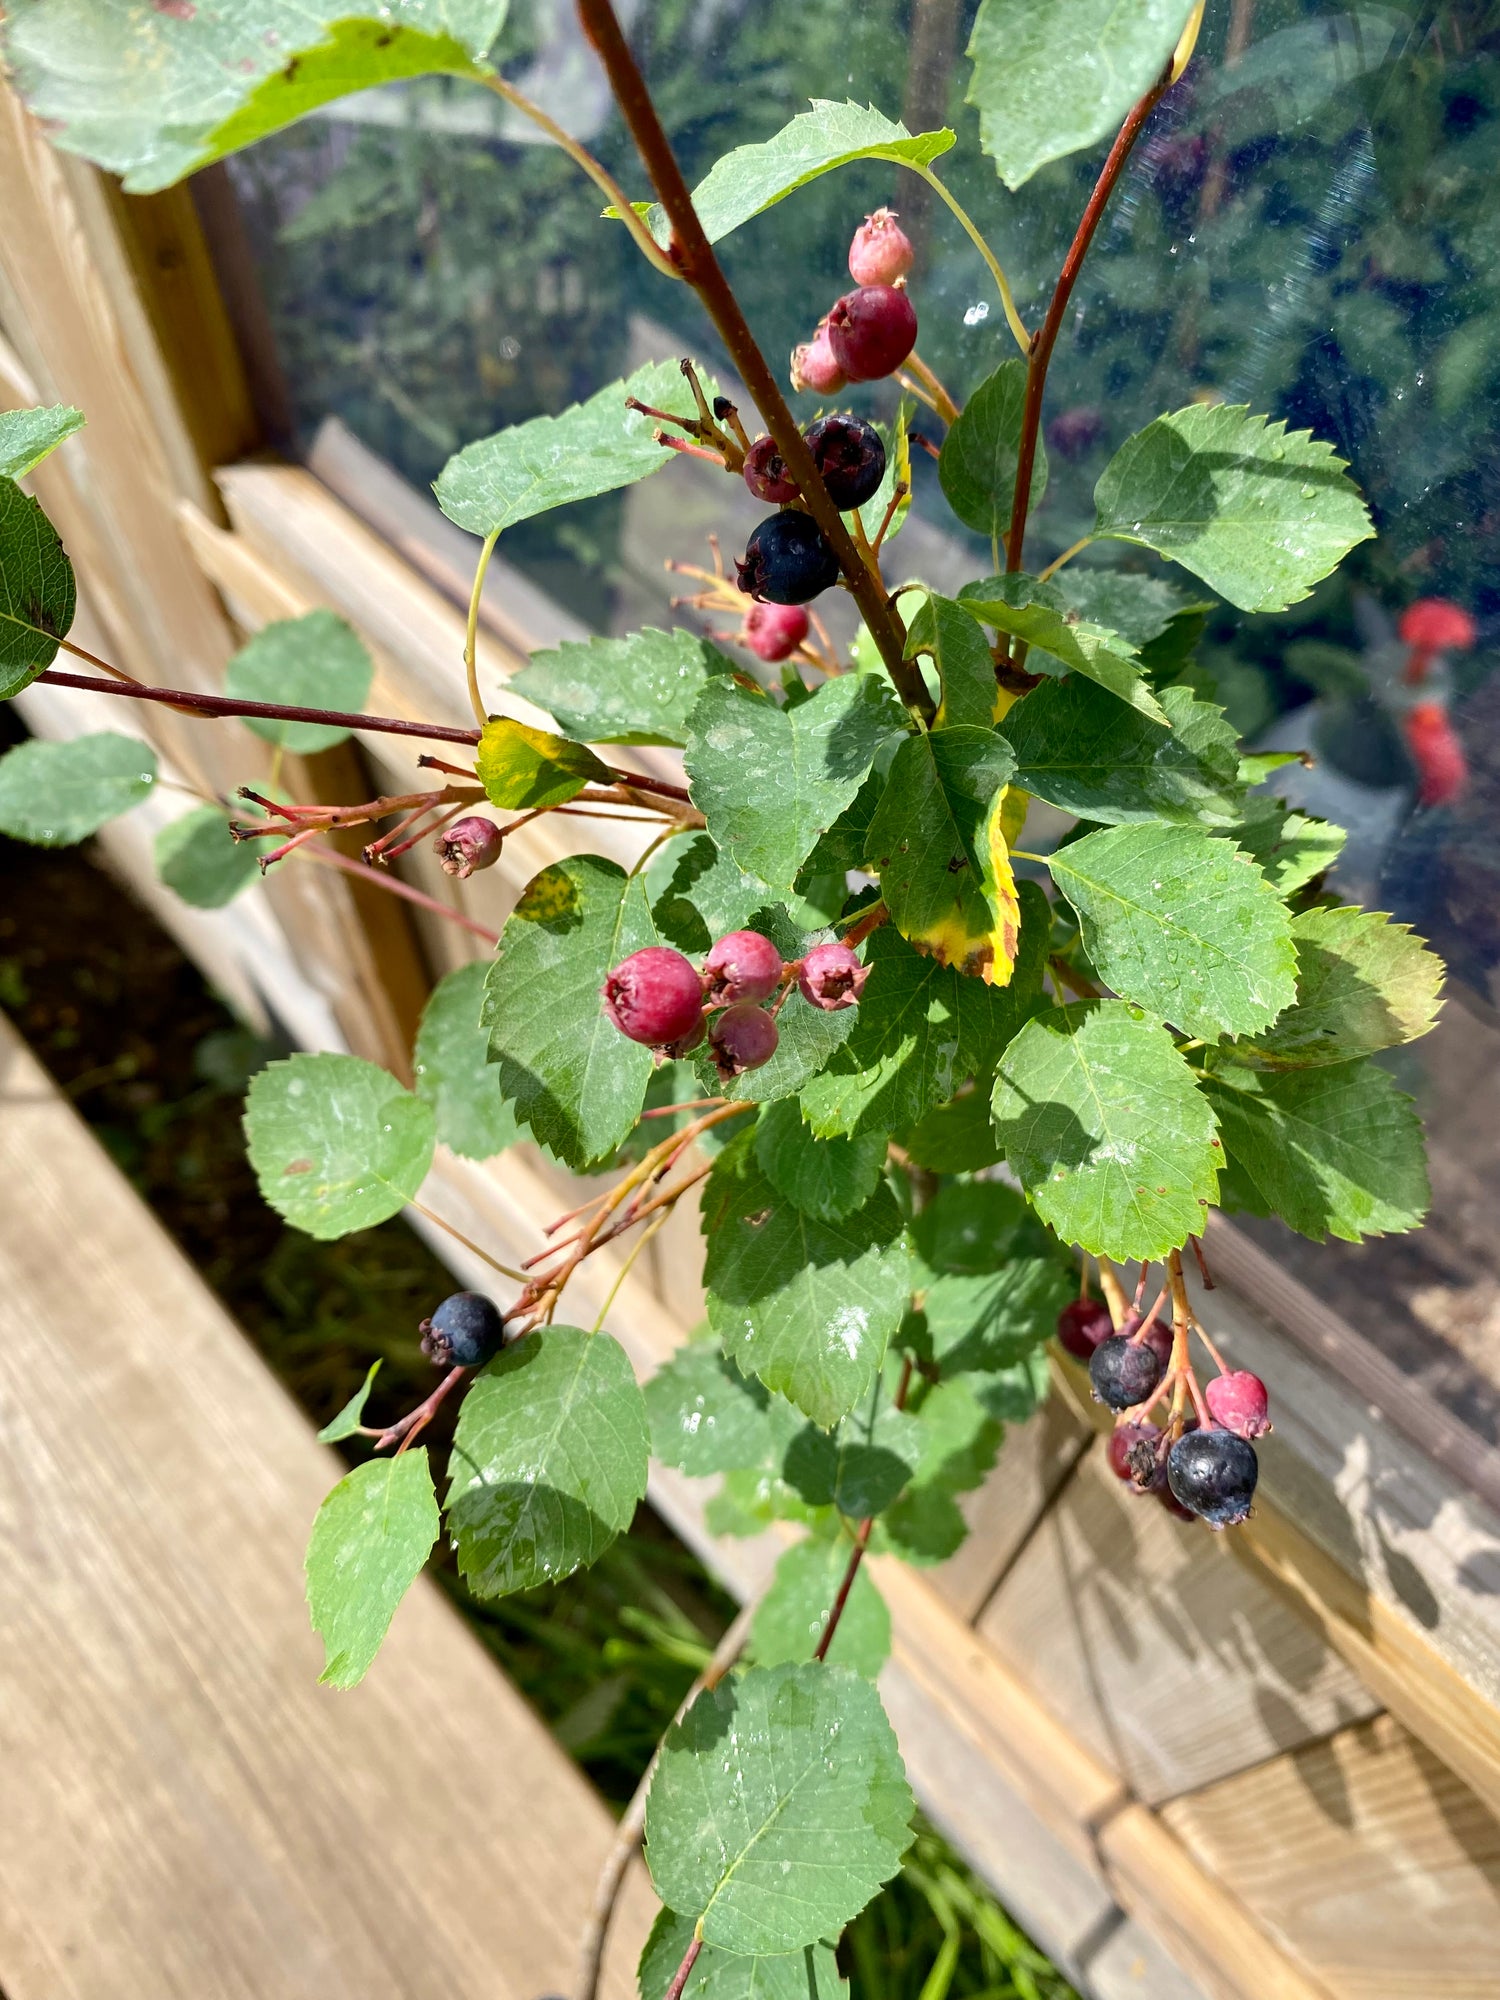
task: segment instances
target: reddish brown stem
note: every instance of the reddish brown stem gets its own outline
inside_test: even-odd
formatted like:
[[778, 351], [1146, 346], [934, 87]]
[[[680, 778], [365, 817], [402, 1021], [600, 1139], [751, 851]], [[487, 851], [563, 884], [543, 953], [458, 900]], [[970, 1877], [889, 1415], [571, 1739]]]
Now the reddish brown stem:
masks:
[[790, 476], [833, 549], [843, 574], [903, 703], [926, 719], [933, 709], [918, 670], [904, 658], [904, 632], [883, 584], [864, 564], [817, 469], [811, 453], [716, 258], [692, 202], [691, 194], [610, 0], [579, 0], [580, 20], [605, 69], [614, 96], [671, 225], [672, 239], [669, 256], [703, 303], [780, 452]]
[[492, 946], [499, 943], [499, 933], [477, 922], [458, 910], [410, 886], [399, 878], [354, 860], [326, 847], [309, 846], [305, 851], [310, 859], [374, 884], [422, 909], [456, 923]]
[[244, 700], [69, 674], [51, 668], [38, 677], [39, 682], [70, 687], [88, 692], [156, 702], [208, 718], [235, 717], [310, 722], [370, 732], [401, 735], [477, 746], [481, 732], [396, 718]]
[[867, 1517], [859, 1524], [846, 1568], [822, 1635], [813, 1657], [820, 1662], [825, 1660], [835, 1634], [869, 1542], [874, 1523], [873, 1517]]
[[702, 1938], [695, 1935], [686, 1952], [664, 1995], [664, 2000], [679, 2000], [685, 1986], [702, 1948]]
[[375, 1437], [373, 1448], [377, 1451], [385, 1450], [396, 1443], [403, 1451], [411, 1440], [429, 1423], [444, 1399], [469, 1371], [463, 1367], [453, 1367], [440, 1381], [436, 1387], [422, 1403]]
[[1033, 338], [1028, 367], [1011, 518], [1006, 540], [1007, 572], [1020, 571], [1046, 377], [1050, 361], [1076, 280], [1110, 197], [1140, 133], [1152, 111], [1170, 87], [1172, 79], [1170, 63], [1152, 87], [1129, 113], [1102, 169], [1064, 261], [1045, 319]]

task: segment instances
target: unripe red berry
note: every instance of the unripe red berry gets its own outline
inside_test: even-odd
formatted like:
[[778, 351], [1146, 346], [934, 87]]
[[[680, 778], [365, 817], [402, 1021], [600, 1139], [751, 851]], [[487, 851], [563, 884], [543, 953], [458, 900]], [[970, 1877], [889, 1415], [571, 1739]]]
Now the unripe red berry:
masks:
[[1268, 1394], [1265, 1383], [1250, 1371], [1236, 1370], [1219, 1375], [1208, 1382], [1204, 1394], [1209, 1411], [1219, 1426], [1243, 1439], [1255, 1439], [1270, 1430]]
[[1147, 1419], [1117, 1425], [1110, 1435], [1106, 1449], [1107, 1461], [1114, 1475], [1140, 1492], [1154, 1491], [1165, 1484], [1166, 1476], [1164, 1458], [1158, 1449], [1162, 1433], [1159, 1426]]
[[616, 1027], [632, 1041], [656, 1048], [679, 1041], [688, 1036], [702, 1016], [702, 980], [684, 955], [668, 947], [652, 946], [633, 953], [607, 974], [603, 990], [606, 1011]]
[[769, 516], [750, 537], [744, 558], [737, 562], [737, 581], [740, 591], [759, 599], [785, 605], [801, 605], [837, 583], [839, 571], [836, 555], [815, 519], [799, 510], [788, 510]]
[[820, 395], [835, 395], [846, 386], [846, 378], [833, 353], [825, 323], [819, 327], [811, 342], [801, 344], [793, 350], [790, 366], [790, 379], [795, 391], [809, 390]]
[[502, 830], [489, 819], [478, 815], [462, 818], [435, 838], [434, 848], [444, 872], [459, 879], [466, 879], [475, 871], [489, 867], [499, 859], [503, 842]]
[[888, 376], [906, 360], [915, 345], [918, 331], [917, 315], [905, 291], [885, 284], [860, 288], [840, 298], [828, 317], [828, 339], [835, 361], [849, 381], [869, 381]]
[[743, 642], [758, 658], [769, 663], [777, 663], [788, 659], [808, 637], [811, 621], [802, 606], [754, 602], [746, 613], [741, 634]]
[[704, 963], [707, 1004], [711, 1007], [729, 1007], [741, 1002], [758, 1002], [769, 998], [781, 981], [783, 965], [781, 954], [767, 938], [753, 930], [731, 932], [714, 943]]
[[915, 250], [891, 210], [881, 207], [867, 217], [853, 237], [848, 260], [851, 275], [859, 287], [892, 286], [911, 270]]
[[1064, 1349], [1078, 1359], [1088, 1361], [1099, 1344], [1114, 1331], [1109, 1312], [1102, 1301], [1075, 1299], [1062, 1309], [1057, 1322], [1057, 1336]]
[[829, 942], [814, 946], [802, 960], [798, 976], [800, 993], [812, 1005], [824, 1011], [837, 1011], [857, 1003], [868, 976], [868, 968], [860, 964], [853, 950], [842, 942]]
[[799, 489], [788, 473], [785, 463], [773, 438], [766, 436], [757, 440], [750, 448], [745, 460], [743, 475], [747, 487], [757, 498], [773, 504], [782, 504], [797, 498]]
[[1150, 1399], [1162, 1380], [1164, 1369], [1160, 1359], [1147, 1343], [1134, 1341], [1122, 1334], [1114, 1334], [1102, 1341], [1090, 1359], [1089, 1369], [1094, 1399], [1117, 1411], [1130, 1409]]
[[776, 1022], [761, 1008], [751, 1003], [743, 1003], [729, 1008], [714, 1019], [709, 1031], [710, 1048], [720, 1077], [727, 1081], [747, 1071], [763, 1066], [775, 1052], [780, 1037]]
[[866, 421], [850, 414], [834, 414], [818, 419], [803, 433], [832, 500], [842, 511], [858, 507], [870, 500], [880, 486], [886, 465], [886, 449], [878, 432]]
[[702, 1044], [707, 1031], [707, 1022], [700, 1011], [693, 1026], [687, 1034], [663, 1045], [661, 1051], [662, 1056], [669, 1060], [683, 1059]]

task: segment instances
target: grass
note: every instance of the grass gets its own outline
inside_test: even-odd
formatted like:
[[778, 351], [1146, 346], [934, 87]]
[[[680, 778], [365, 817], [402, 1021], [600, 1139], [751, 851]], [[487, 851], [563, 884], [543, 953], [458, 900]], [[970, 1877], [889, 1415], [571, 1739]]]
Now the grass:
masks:
[[[84, 853], [34, 850], [0, 840], [7, 908], [0, 918], [0, 1002], [84, 1118], [313, 1421], [320, 1426], [344, 1404], [377, 1354], [384, 1362], [370, 1409], [374, 1421], [411, 1407], [432, 1383], [414, 1329], [453, 1281], [424, 1243], [399, 1220], [328, 1244], [292, 1232], [261, 1202], [244, 1153], [238, 1113], [248, 1075], [274, 1051], [239, 1026], [172, 942]], [[644, 1507], [633, 1530], [592, 1567], [563, 1583], [501, 1600], [473, 1600], [446, 1558], [437, 1573], [506, 1673], [617, 1810], [631, 1794], [660, 1734], [733, 1613], [734, 1605], [658, 1518]], [[856, 2000], [1069, 2000], [1073, 1990], [931, 1829], [922, 1829], [903, 1872], [847, 1931], [843, 1953]]]

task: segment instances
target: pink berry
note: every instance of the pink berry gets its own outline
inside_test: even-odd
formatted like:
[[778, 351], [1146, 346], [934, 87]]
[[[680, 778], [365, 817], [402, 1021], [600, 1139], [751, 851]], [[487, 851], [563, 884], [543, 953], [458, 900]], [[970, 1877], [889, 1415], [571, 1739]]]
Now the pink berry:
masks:
[[743, 467], [743, 477], [748, 488], [758, 499], [777, 504], [789, 502], [798, 496], [799, 488], [789, 475], [778, 446], [769, 435], [757, 440], [750, 448]]
[[837, 1011], [858, 1002], [868, 975], [868, 968], [862, 966], [850, 947], [837, 941], [813, 946], [801, 963], [798, 978], [799, 989], [808, 1003], [825, 1011]]
[[704, 963], [707, 1005], [714, 1008], [732, 1006], [740, 1002], [759, 1002], [770, 997], [782, 980], [783, 962], [778, 949], [759, 932], [745, 930], [728, 933], [713, 945]]
[[846, 384], [847, 379], [834, 356], [825, 321], [819, 328], [811, 342], [799, 345], [792, 353], [790, 371], [792, 386], [797, 391], [810, 390], [819, 395], [837, 394]]
[[475, 871], [489, 867], [499, 859], [503, 842], [501, 829], [486, 817], [476, 815], [460, 819], [434, 839], [434, 850], [445, 873], [465, 880]]
[[761, 1008], [748, 1002], [728, 1008], [714, 1019], [709, 1031], [710, 1046], [718, 1073], [726, 1081], [764, 1065], [775, 1052], [779, 1038], [776, 1022]]
[[839, 299], [828, 316], [828, 339], [836, 363], [850, 381], [869, 381], [888, 376], [904, 362], [914, 347], [918, 330], [917, 315], [905, 291], [886, 284], [859, 288]]
[[892, 286], [910, 271], [914, 257], [913, 247], [890, 209], [880, 208], [867, 217], [854, 236], [848, 258], [850, 273], [859, 287]]
[[769, 602], [754, 602], [746, 613], [741, 634], [743, 642], [759, 659], [775, 664], [788, 659], [809, 636], [810, 622], [807, 612], [799, 605], [782, 605]]
[[1110, 1435], [1106, 1449], [1108, 1463], [1115, 1476], [1138, 1491], [1153, 1491], [1165, 1484], [1165, 1463], [1157, 1448], [1162, 1434], [1160, 1427], [1148, 1419], [1118, 1424]]
[[1242, 1439], [1253, 1440], [1271, 1429], [1268, 1412], [1268, 1393], [1264, 1382], [1251, 1372], [1236, 1369], [1209, 1380], [1204, 1392], [1208, 1409], [1218, 1425]]
[[1078, 1299], [1069, 1303], [1058, 1316], [1057, 1336], [1064, 1349], [1078, 1359], [1087, 1361], [1097, 1346], [1114, 1331], [1108, 1309], [1101, 1301]]
[[610, 971], [602, 988], [606, 1011], [616, 1027], [632, 1041], [657, 1048], [687, 1038], [702, 1015], [702, 979], [682, 954], [667, 947], [653, 946], [635, 952]]

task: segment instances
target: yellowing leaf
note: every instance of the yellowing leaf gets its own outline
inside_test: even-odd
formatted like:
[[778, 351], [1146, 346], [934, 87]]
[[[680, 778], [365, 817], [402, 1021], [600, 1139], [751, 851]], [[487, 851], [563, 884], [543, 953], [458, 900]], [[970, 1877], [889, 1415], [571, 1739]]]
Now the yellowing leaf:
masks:
[[611, 783], [612, 772], [589, 748], [507, 717], [495, 717], [485, 724], [477, 754], [478, 775], [492, 804], [505, 809], [526, 809], [559, 806], [578, 794], [589, 782]]

